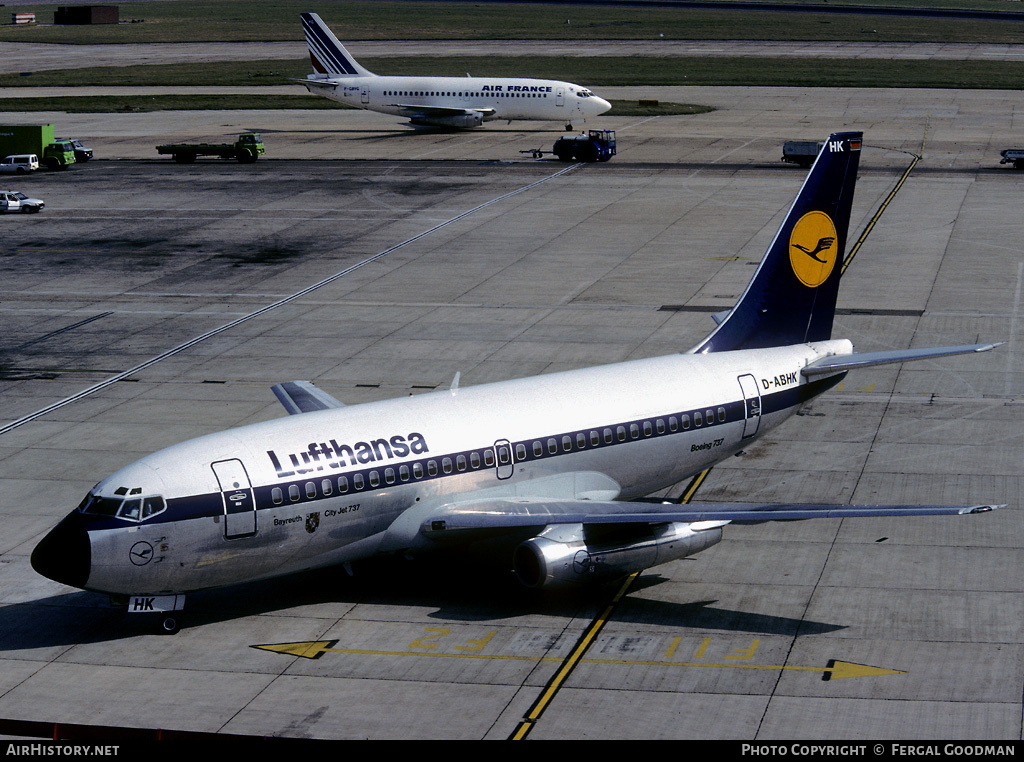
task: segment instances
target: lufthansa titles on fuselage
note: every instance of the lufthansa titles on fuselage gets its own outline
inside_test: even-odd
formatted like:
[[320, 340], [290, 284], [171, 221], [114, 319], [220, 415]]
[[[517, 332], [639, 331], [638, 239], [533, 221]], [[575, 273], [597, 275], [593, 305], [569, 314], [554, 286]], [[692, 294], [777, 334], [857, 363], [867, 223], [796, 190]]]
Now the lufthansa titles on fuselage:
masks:
[[355, 465], [405, 457], [411, 454], [422, 454], [430, 451], [423, 434], [413, 432], [407, 435], [394, 435], [390, 437], [357, 442], [353, 445], [339, 444], [334, 438], [326, 442], [311, 442], [306, 450], [296, 453], [286, 453], [284, 462], [274, 450], [268, 450], [267, 454], [279, 478], [316, 471], [323, 471], [327, 467], [337, 469], [347, 465]]

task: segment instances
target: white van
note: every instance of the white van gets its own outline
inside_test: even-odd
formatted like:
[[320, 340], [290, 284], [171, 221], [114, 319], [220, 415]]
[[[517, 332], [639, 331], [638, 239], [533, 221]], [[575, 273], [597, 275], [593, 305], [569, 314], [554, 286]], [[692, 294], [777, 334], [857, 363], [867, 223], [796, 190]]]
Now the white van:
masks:
[[12, 155], [0, 160], [0, 173], [15, 173], [22, 174], [34, 171], [39, 169], [39, 162], [36, 154], [27, 154], [23, 155]]

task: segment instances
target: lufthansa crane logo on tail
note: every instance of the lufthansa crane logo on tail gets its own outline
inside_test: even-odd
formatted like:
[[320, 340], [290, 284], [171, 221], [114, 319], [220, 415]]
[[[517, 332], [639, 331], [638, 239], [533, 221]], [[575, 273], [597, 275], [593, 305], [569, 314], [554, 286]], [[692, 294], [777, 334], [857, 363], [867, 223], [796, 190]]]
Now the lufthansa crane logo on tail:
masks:
[[826, 213], [819, 211], [811, 211], [802, 216], [793, 227], [789, 243], [789, 255], [792, 268], [797, 278], [807, 287], [816, 288], [826, 281], [834, 268], [838, 257], [837, 234], [832, 220]]

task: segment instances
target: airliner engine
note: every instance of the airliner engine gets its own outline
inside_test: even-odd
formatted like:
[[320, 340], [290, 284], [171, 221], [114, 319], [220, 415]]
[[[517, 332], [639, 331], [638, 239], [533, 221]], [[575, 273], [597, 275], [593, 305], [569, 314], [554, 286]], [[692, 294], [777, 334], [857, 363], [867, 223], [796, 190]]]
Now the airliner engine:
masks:
[[413, 125], [420, 126], [458, 128], [470, 128], [480, 126], [483, 122], [483, 118], [481, 114], [474, 112], [475, 113], [460, 114], [448, 116], [413, 117], [409, 120]]
[[678, 522], [637, 526], [634, 534], [623, 543], [624, 525], [585, 528], [582, 524], [549, 526], [537, 536], [520, 544], [515, 550], [513, 558], [514, 570], [520, 582], [528, 588], [551, 588], [606, 579], [627, 574], [695, 554], [719, 542], [722, 538], [722, 521], [692, 523]]

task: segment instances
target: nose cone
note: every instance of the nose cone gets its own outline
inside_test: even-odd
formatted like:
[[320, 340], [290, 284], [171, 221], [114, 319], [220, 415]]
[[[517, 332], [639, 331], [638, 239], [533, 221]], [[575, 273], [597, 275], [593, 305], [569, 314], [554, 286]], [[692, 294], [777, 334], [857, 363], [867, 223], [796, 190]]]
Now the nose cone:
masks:
[[589, 99], [591, 101], [589, 105], [592, 110], [592, 115], [597, 115], [602, 114], [610, 110], [613, 106], [606, 100], [596, 96]]
[[77, 588], [85, 588], [90, 573], [91, 559], [90, 541], [77, 512], [68, 516], [46, 535], [33, 551], [31, 557], [31, 565], [36, 572], [52, 580]]

